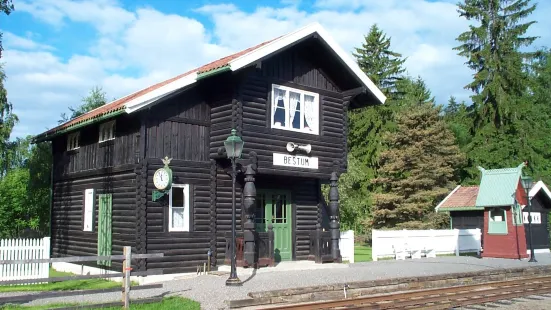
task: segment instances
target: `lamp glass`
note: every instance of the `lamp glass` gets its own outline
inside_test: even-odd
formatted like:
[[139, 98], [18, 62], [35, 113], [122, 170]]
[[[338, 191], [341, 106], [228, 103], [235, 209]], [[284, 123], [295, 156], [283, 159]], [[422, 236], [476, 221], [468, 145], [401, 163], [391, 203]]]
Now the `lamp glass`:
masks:
[[520, 179], [522, 179], [522, 183], [523, 187], [526, 191], [528, 193], [530, 190], [532, 186], [532, 178], [528, 176], [524, 176]]
[[236, 135], [236, 131], [237, 130], [233, 129], [231, 131], [231, 135], [224, 141], [224, 145], [226, 152], [228, 158], [240, 158], [243, 148], [244, 143], [242, 139], [238, 136]]

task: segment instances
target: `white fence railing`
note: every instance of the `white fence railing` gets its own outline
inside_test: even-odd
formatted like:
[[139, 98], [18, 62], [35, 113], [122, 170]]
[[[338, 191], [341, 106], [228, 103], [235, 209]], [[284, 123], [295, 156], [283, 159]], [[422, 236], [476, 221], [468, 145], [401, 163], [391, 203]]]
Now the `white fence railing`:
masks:
[[354, 232], [353, 230], [349, 230], [347, 231], [341, 231], [340, 235], [339, 248], [341, 256], [343, 261], [347, 261], [350, 263], [354, 263]]
[[[45, 237], [41, 239], [6, 239], [0, 240], [0, 260], [15, 260], [38, 259], [50, 259], [50, 237]], [[0, 277], [1, 281], [48, 278], [49, 274], [49, 263], [29, 263], [27, 264], [14, 264], [0, 265]]]
[[481, 249], [481, 229], [456, 229], [452, 230], [372, 230], [372, 257], [373, 261], [383, 257], [393, 257], [397, 259], [405, 259], [406, 257], [419, 258], [423, 256], [428, 257], [434, 257], [438, 254], [454, 254], [459, 256], [459, 253], [466, 253], [475, 252], [480, 253]]

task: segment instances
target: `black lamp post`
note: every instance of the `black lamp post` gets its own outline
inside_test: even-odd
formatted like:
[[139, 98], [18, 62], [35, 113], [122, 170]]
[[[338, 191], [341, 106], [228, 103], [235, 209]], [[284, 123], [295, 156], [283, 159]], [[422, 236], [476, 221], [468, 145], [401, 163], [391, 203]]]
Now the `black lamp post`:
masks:
[[238, 278], [236, 270], [236, 252], [235, 248], [236, 240], [236, 200], [235, 196], [236, 188], [235, 190], [236, 176], [236, 159], [240, 158], [243, 148], [244, 142], [240, 137], [236, 135], [236, 130], [232, 128], [231, 134], [224, 142], [224, 146], [226, 151], [227, 157], [231, 160], [232, 166], [232, 227], [231, 250], [231, 268], [230, 277], [226, 281], [226, 286], [238, 286], [242, 285], [242, 281]]
[[523, 177], [522, 176], [522, 180], [523, 188], [524, 188], [526, 192], [528, 211], [528, 222], [529, 238], [530, 254], [530, 258], [529, 262], [537, 262], [536, 258], [535, 260], [535, 255], [533, 247], [532, 239], [531, 222], [532, 224], [531, 209], [531, 202], [529, 194], [530, 189], [531, 191], [532, 183], [532, 178], [527, 176]]

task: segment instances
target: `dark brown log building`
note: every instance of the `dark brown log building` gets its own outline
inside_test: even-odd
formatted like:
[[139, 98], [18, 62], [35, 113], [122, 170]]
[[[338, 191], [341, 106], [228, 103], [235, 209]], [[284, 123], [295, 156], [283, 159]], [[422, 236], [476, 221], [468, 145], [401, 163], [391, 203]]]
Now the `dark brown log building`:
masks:
[[[343, 51], [318, 23], [221, 59], [112, 102], [37, 136], [36, 141], [51, 140], [53, 149], [52, 254], [56, 256], [121, 254], [123, 246], [131, 246], [136, 253], [164, 253], [164, 258], [138, 261], [138, 271], [159, 269], [166, 273], [196, 272], [196, 266], [205, 262], [210, 251], [213, 266], [224, 264], [231, 228], [231, 165], [224, 152], [223, 142], [234, 128], [245, 142], [242, 158], [238, 161], [237, 198], [238, 264], [248, 266], [255, 264], [262, 266], [285, 260], [339, 261], [338, 241], [339, 229], [337, 181], [347, 167], [347, 114], [350, 109], [385, 103], [385, 97], [360, 69], [347, 52]], [[162, 160], [171, 157], [172, 185], [160, 198], [153, 182], [155, 171], [164, 166]], [[89, 265], [119, 270], [121, 262], [99, 262]], [[320, 188], [323, 183], [331, 185], [330, 198], [326, 205]]]

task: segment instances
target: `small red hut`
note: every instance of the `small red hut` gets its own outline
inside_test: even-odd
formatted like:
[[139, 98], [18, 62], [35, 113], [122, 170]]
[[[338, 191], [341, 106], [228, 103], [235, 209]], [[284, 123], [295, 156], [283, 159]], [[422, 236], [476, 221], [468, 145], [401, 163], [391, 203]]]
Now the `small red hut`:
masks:
[[483, 257], [506, 258], [511, 258], [515, 259], [528, 258], [526, 242], [526, 238], [521, 210], [521, 205], [526, 205], [526, 193], [522, 185], [522, 169], [525, 165], [524, 163], [515, 168], [510, 168], [487, 170], [481, 167], [478, 167], [482, 174], [479, 190], [476, 201], [476, 206], [484, 208], [484, 228], [483, 232], [484, 244]]

